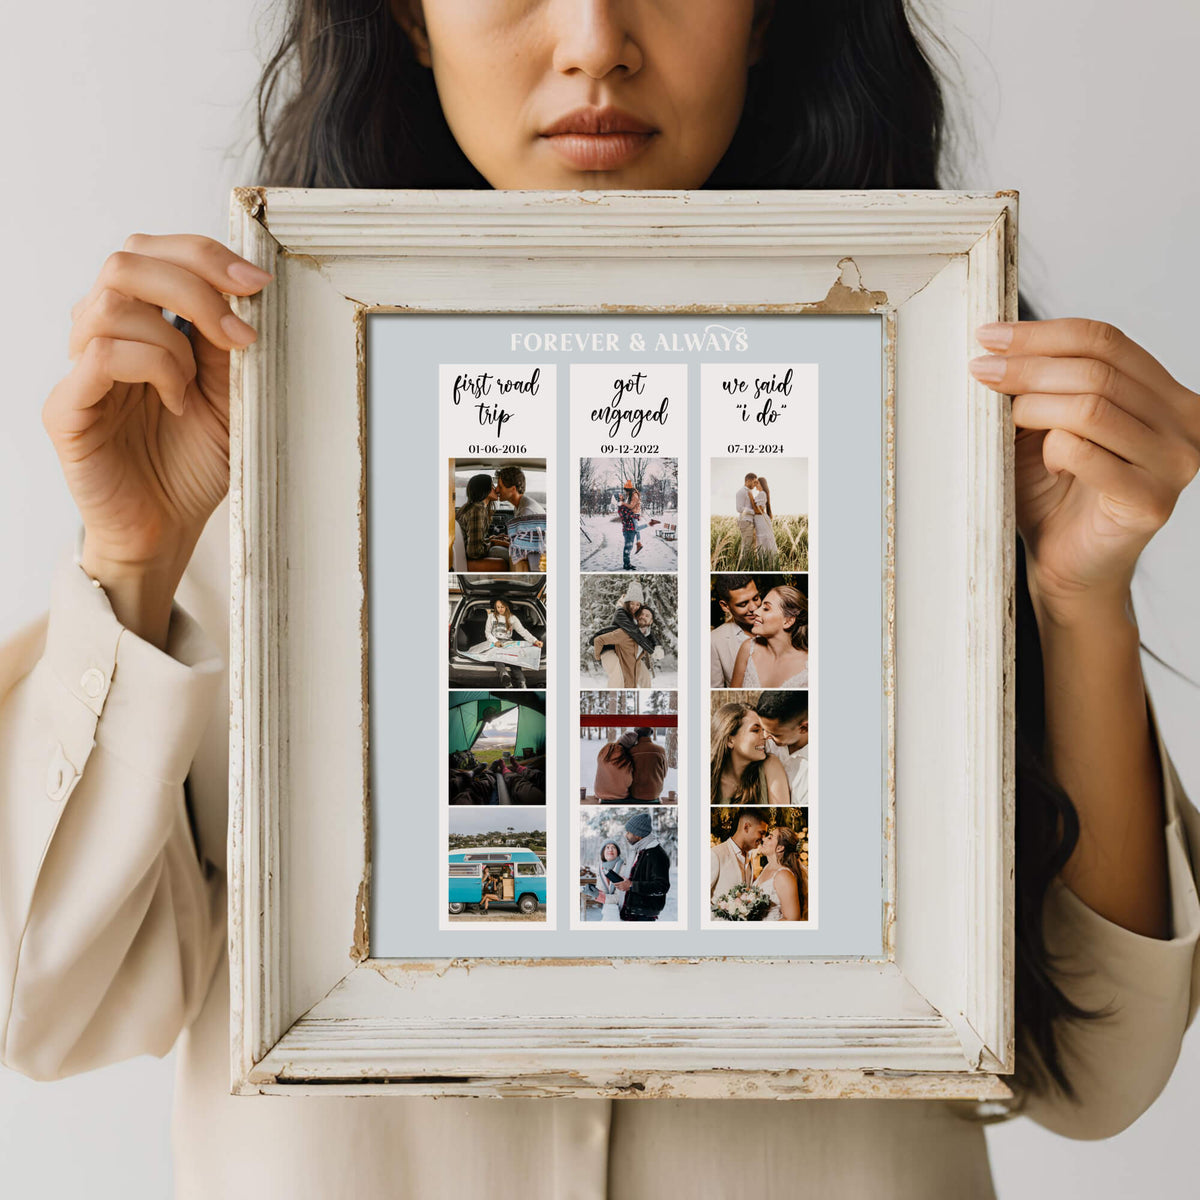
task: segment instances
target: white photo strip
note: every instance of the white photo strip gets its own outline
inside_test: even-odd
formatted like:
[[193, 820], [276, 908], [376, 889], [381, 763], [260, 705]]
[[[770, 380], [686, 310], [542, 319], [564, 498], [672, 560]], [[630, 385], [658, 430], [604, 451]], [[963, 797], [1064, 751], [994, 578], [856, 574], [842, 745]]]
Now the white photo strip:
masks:
[[439, 929], [553, 930], [556, 926], [556, 813], [556, 692], [549, 646], [556, 645], [550, 617], [560, 576], [554, 561], [557, 374], [555, 365], [441, 363], [439, 367], [439, 459], [446, 476], [438, 498], [439, 528], [450, 533], [452, 548], [446, 585], [440, 589], [440, 628], [449, 631], [449, 647], [441, 656], [439, 703], [440, 759], [446, 772], [439, 803]]
[[755, 928], [816, 928], [818, 888], [819, 670], [818, 370], [816, 363], [704, 364], [700, 366], [701, 523], [710, 552], [708, 594], [698, 598], [697, 613], [710, 669], [708, 714], [722, 762], [709, 762], [707, 817], [697, 834], [709, 869], [709, 902], [702, 905], [701, 928], [722, 930], [749, 919]]
[[679, 521], [686, 508], [689, 367], [686, 363], [580, 364], [570, 365], [570, 457], [569, 512], [573, 575], [579, 579], [571, 602], [572, 720], [570, 879], [579, 881], [579, 906], [571, 911], [570, 929], [683, 929], [687, 927], [687, 809], [692, 800], [686, 778], [687, 556], [690, 532]]

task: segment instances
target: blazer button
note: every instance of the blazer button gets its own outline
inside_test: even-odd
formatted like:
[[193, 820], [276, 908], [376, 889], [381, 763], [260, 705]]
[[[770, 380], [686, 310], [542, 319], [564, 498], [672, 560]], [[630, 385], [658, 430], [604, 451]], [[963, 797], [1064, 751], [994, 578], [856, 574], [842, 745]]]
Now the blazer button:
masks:
[[48, 798], [55, 802], [62, 802], [70, 792], [78, 774], [74, 767], [66, 757], [61, 742], [55, 746], [47, 772], [46, 781], [46, 790]]
[[108, 686], [108, 682], [103, 672], [95, 668], [91, 668], [84, 673], [80, 681], [80, 686], [85, 695], [92, 699], [97, 699], [103, 696]]

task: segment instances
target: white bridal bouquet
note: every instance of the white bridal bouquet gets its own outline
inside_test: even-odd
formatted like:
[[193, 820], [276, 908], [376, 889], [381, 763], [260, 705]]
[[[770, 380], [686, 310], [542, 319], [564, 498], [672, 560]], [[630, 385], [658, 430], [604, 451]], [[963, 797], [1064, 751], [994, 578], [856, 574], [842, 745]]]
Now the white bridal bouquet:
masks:
[[733, 921], [753, 921], [762, 920], [769, 908], [770, 902], [765, 892], [754, 884], [738, 883], [724, 894], [712, 901], [711, 912], [713, 919]]

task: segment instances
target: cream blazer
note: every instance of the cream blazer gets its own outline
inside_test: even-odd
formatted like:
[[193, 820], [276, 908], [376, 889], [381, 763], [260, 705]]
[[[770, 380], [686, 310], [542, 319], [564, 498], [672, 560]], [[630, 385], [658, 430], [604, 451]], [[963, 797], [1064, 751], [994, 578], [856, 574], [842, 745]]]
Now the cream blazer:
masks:
[[738, 858], [736, 849], [731, 840], [726, 839], [710, 849], [710, 899], [715, 899], [723, 895], [745, 879], [744, 868]]
[[[208, 527], [177, 598], [165, 654], [120, 627], [104, 596], [67, 556], [53, 583], [49, 614], [0, 646], [0, 1054], [6, 1066], [47, 1081], [140, 1054], [178, 1051], [173, 1130], [176, 1195], [189, 1200], [240, 1196], [304, 1198], [489, 1196], [489, 1200], [638, 1200], [672, 1192], [698, 1198], [739, 1195], [961, 1198], [992, 1196], [982, 1126], [949, 1104], [911, 1101], [436, 1100], [424, 1098], [277, 1098], [228, 1096], [228, 978], [225, 925], [227, 526], [224, 507]], [[1081, 1102], [1031, 1098], [1025, 1111], [1047, 1127], [1073, 1137], [1100, 1138], [1123, 1129], [1152, 1102], [1169, 1076], [1196, 1003], [1200, 913], [1191, 865], [1200, 851], [1200, 825], [1160, 744], [1165, 780], [1173, 928], [1170, 940], [1147, 939], [1103, 920], [1060, 884], [1047, 897], [1046, 930], [1067, 995], [1086, 1008], [1110, 1006], [1111, 1017], [1062, 1028], [1063, 1052]], [[184, 807], [186, 777], [196, 817], [195, 842]]]

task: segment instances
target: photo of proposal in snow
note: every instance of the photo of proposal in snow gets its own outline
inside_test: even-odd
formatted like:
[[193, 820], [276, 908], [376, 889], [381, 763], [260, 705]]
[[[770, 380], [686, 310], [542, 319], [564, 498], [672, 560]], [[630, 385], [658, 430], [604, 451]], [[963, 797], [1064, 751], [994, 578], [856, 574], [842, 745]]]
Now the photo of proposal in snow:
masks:
[[678, 561], [678, 459], [657, 457], [594, 457], [580, 459], [580, 492], [580, 568], [581, 572], [628, 571], [675, 571]]
[[715, 459], [710, 460], [711, 568], [715, 571], [743, 571], [748, 569], [807, 571], [809, 540], [809, 459], [765, 457], [761, 462], [745, 458]]
[[673, 691], [585, 691], [580, 693], [579, 785], [581, 805], [627, 803], [676, 805], [678, 801], [678, 734], [677, 695]]
[[579, 605], [581, 686], [618, 688], [646, 688], [675, 689], [678, 679], [678, 591], [676, 575], [657, 574], [634, 577], [619, 575], [581, 575]]
[[547, 800], [545, 695], [544, 691], [450, 691], [448, 695], [449, 730], [448, 801], [451, 806], [544, 806]]
[[678, 815], [675, 809], [622, 808], [587, 811], [580, 818], [580, 919], [586, 922], [675, 922], [678, 918]]

